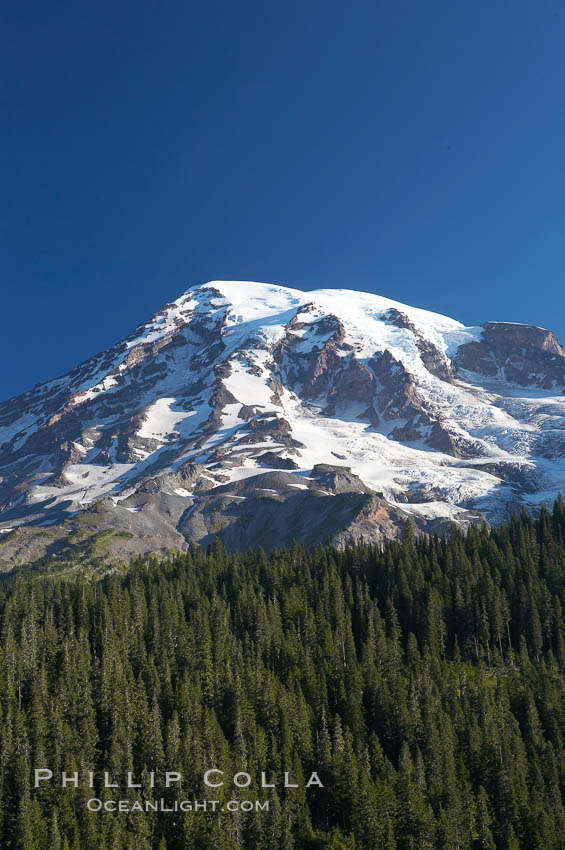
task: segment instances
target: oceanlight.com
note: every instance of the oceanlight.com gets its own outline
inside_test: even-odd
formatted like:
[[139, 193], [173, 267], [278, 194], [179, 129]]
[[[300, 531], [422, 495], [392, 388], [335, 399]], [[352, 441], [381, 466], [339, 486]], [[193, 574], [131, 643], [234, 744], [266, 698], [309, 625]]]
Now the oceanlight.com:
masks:
[[223, 803], [217, 800], [194, 800], [166, 801], [162, 799], [156, 801], [145, 799], [143, 801], [123, 799], [117, 800], [112, 799], [103, 801], [98, 798], [90, 798], [86, 804], [90, 812], [112, 812], [129, 813], [140, 812], [144, 813], [153, 812], [163, 813], [188, 812], [236, 812], [269, 811], [269, 800], [239, 800], [233, 799]]

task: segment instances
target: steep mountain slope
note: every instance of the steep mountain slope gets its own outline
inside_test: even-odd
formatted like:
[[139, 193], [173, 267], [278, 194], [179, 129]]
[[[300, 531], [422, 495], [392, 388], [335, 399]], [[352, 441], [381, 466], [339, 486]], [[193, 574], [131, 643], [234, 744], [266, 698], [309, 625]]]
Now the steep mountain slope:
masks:
[[190, 289], [120, 343], [68, 373], [0, 405], [0, 561], [5, 567], [51, 554], [65, 555], [70, 541], [88, 550], [121, 554], [164, 550], [191, 542], [208, 543], [218, 532], [231, 547], [261, 544], [267, 548], [297, 539], [309, 542], [358, 538], [377, 540], [397, 535], [409, 515], [422, 530], [442, 530], [447, 524], [498, 519], [517, 506], [534, 507], [558, 494], [565, 470], [565, 350], [551, 332], [531, 326], [491, 322], [476, 328], [371, 294], [342, 290], [304, 292], [267, 284], [217, 281]]

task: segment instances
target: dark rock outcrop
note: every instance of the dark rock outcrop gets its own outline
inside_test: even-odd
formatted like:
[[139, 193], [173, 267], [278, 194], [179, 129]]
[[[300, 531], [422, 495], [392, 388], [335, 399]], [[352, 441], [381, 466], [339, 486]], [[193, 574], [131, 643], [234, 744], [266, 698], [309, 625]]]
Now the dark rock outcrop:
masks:
[[549, 390], [557, 387], [560, 392], [565, 388], [565, 349], [552, 332], [533, 326], [499, 322], [489, 322], [484, 324], [481, 340], [468, 343], [461, 346], [454, 361], [457, 372], [471, 372], [491, 378], [498, 376], [506, 381], [523, 386], [534, 386]]

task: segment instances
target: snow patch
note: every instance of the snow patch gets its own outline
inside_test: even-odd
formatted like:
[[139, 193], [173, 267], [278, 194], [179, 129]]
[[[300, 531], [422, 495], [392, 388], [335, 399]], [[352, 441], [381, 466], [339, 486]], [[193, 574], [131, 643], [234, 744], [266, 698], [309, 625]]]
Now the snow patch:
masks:
[[195, 411], [187, 411], [180, 409], [173, 409], [177, 399], [164, 397], [166, 398], [159, 398], [148, 407], [145, 412], [145, 420], [142, 426], [137, 432], [139, 437], [161, 441], [171, 436], [177, 425], [190, 417], [194, 415]]

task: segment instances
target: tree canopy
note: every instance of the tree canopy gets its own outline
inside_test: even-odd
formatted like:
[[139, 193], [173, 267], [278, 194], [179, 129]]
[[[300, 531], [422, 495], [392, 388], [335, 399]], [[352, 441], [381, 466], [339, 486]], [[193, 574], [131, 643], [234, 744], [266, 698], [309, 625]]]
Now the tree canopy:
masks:
[[[559, 849], [565, 847], [565, 505], [561, 499], [534, 519], [525, 512], [493, 530], [475, 527], [448, 536], [416, 539], [410, 528], [402, 541], [380, 548], [358, 545], [342, 550], [320, 546], [309, 552], [297, 545], [272, 552], [227, 553], [220, 543], [165, 559], [134, 560], [126, 569], [114, 569], [100, 579], [84, 568], [71, 575], [22, 573], [4, 582], [0, 600], [0, 777], [2, 850], [228, 850], [243, 847], [253, 850], [425, 850]], [[87, 799], [117, 797], [158, 800], [269, 800], [268, 811], [111, 813], [88, 811]], [[202, 775], [211, 767], [220, 767], [228, 778], [242, 770], [254, 777], [250, 788], [205, 788]], [[94, 787], [60, 788], [60, 773], [95, 771]], [[131, 772], [142, 788], [103, 789], [104, 770], [121, 779]], [[34, 788], [33, 768], [51, 768], [55, 781]], [[182, 785], [165, 788], [165, 770], [182, 772]], [[275, 788], [260, 788], [261, 771], [276, 778]], [[318, 772], [324, 788], [304, 786], [312, 771]], [[284, 789], [285, 771], [299, 787]]]

